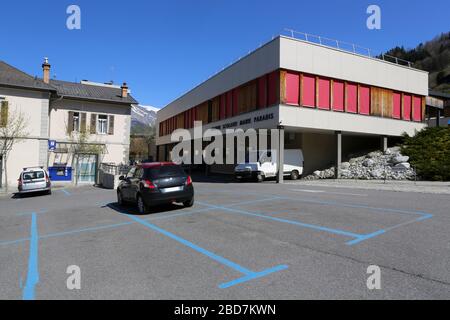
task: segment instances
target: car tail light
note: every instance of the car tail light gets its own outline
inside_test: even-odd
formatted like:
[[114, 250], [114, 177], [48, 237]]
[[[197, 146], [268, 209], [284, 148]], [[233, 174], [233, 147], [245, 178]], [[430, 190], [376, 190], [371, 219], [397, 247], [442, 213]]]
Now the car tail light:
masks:
[[192, 184], [192, 180], [190, 176], [188, 176], [188, 177], [185, 184], [188, 186]]
[[21, 187], [22, 185], [22, 180], [20, 177], [18, 180], [18, 186]]
[[148, 180], [144, 180], [143, 183], [143, 187], [149, 189], [155, 189], [156, 187], [153, 183], [152, 181]]

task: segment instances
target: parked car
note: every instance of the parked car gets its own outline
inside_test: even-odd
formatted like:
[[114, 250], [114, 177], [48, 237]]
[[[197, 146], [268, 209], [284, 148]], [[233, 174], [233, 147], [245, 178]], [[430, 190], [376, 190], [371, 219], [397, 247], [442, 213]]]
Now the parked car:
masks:
[[[264, 179], [277, 176], [277, 161], [276, 157], [277, 153], [275, 150], [266, 150], [253, 154], [253, 158], [257, 159], [255, 163], [250, 161], [251, 156], [249, 154], [249, 160], [244, 163], [239, 164], [235, 169], [235, 178], [239, 181], [246, 179], [251, 179], [260, 182], [264, 181]], [[289, 176], [291, 180], [297, 180], [303, 173], [304, 160], [302, 150], [298, 149], [286, 149], [284, 152], [284, 169], [283, 167], [284, 176]]]
[[175, 202], [180, 203], [187, 207], [192, 207], [194, 203], [194, 190], [191, 177], [186, 174], [182, 167], [170, 162], [157, 162], [155, 163], [144, 163], [132, 167], [126, 176], [121, 176], [119, 185], [117, 191], [117, 197], [119, 205], [130, 203], [137, 205], [140, 214], [144, 214], [148, 212], [151, 207]]
[[24, 168], [19, 177], [18, 182], [18, 194], [34, 193], [39, 192], [44, 192], [51, 195], [51, 182], [48, 174], [46, 170], [42, 167], [34, 167], [32, 168]]

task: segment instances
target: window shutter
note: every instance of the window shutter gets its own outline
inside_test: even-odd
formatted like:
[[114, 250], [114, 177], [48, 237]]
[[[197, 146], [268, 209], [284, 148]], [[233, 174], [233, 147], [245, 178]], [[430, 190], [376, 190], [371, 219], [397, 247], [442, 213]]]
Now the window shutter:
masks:
[[8, 113], [9, 105], [8, 101], [3, 101], [1, 102], [0, 119], [0, 127], [6, 127], [8, 122]]
[[115, 134], [114, 133], [114, 122], [115, 118], [112, 114], [111, 116], [110, 114], [109, 119], [108, 134], [111, 135]]
[[96, 134], [96, 130], [97, 130], [96, 128], [97, 116], [96, 114], [91, 114], [90, 129], [90, 133], [92, 134]]
[[81, 120], [80, 127], [80, 132], [82, 133], [86, 133], [86, 122], [87, 120], [86, 113], [80, 113]]
[[69, 110], [68, 117], [67, 134], [70, 135], [73, 131], [74, 130], [73, 125], [74, 112], [70, 111]]

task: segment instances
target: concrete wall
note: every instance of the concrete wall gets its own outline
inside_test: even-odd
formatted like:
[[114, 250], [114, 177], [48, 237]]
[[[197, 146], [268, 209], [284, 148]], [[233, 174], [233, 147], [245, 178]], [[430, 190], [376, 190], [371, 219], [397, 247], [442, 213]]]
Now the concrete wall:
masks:
[[416, 122], [385, 118], [345, 113], [291, 106], [286, 106], [282, 105], [280, 108], [280, 120], [282, 124], [287, 127], [315, 130], [320, 130], [332, 132], [338, 131], [367, 134], [394, 136], [400, 136], [405, 132], [410, 135], [414, 135], [415, 131], [419, 131], [426, 127], [426, 124]]
[[[71, 142], [67, 133], [68, 115], [70, 111], [87, 113], [87, 126], [89, 130], [91, 114], [95, 114], [114, 115], [114, 135], [92, 134], [89, 138], [89, 143], [105, 144], [107, 152], [99, 162], [104, 162], [117, 164], [128, 163], [129, 153], [131, 118], [131, 107], [123, 105], [64, 99], [65, 100], [53, 102], [50, 112], [50, 139], [60, 142]], [[49, 163], [52, 164], [52, 158]]]
[[334, 165], [335, 161], [336, 153], [336, 137], [332, 134], [326, 134], [306, 133], [302, 133], [302, 148], [304, 156], [304, 171], [303, 175], [307, 175], [310, 174], [316, 170], [324, 169]]
[[280, 46], [280, 67], [286, 69], [297, 71], [344, 80], [406, 92], [424, 96], [428, 96], [428, 73], [423, 71], [414, 69], [388, 62], [363, 56], [332, 48], [295, 39], [285, 37], [281, 37], [279, 42]]
[[9, 102], [9, 119], [15, 114], [23, 113], [27, 122], [27, 130], [28, 134], [27, 138], [22, 140], [15, 144], [9, 155], [6, 169], [3, 161], [2, 175], [3, 183], [3, 187], [5, 184], [5, 170], [8, 169], [8, 182], [9, 186], [15, 189], [17, 186], [17, 180], [21, 171], [24, 167], [37, 166], [46, 166], [47, 162], [48, 134], [48, 127], [49, 93], [45, 92], [8, 88], [0, 88], [0, 96]]

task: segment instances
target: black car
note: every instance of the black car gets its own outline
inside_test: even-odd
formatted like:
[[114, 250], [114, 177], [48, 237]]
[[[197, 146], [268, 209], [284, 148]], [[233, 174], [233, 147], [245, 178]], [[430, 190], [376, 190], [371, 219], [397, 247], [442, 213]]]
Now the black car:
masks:
[[147, 213], [150, 207], [176, 202], [182, 203], [187, 207], [192, 207], [194, 203], [194, 190], [191, 177], [186, 174], [181, 166], [175, 164], [170, 162], [159, 162], [155, 163], [145, 163], [132, 167], [126, 176], [119, 177], [121, 181], [117, 190], [117, 196], [119, 205], [126, 203], [132, 203], [137, 204], [138, 209], [141, 214]]

